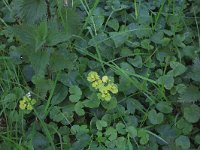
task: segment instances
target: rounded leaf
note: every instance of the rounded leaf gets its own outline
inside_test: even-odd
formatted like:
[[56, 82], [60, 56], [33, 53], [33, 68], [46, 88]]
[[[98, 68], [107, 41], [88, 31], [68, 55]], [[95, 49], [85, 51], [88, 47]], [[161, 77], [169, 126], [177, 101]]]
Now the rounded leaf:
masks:
[[172, 111], [172, 107], [166, 102], [159, 102], [156, 106], [156, 107], [160, 112], [165, 113], [171, 113]]
[[148, 115], [149, 121], [153, 124], [158, 124], [162, 123], [163, 119], [164, 119], [164, 115], [161, 113], [157, 113], [154, 109], [150, 111]]
[[184, 108], [184, 117], [187, 121], [191, 123], [195, 123], [199, 121], [200, 117], [200, 107], [194, 104], [191, 105], [191, 106]]
[[176, 145], [182, 148], [183, 149], [189, 149], [190, 147], [190, 141], [188, 137], [186, 136], [181, 135], [181, 136], [178, 137], [175, 141]]
[[137, 135], [137, 130], [134, 126], [130, 126], [126, 128], [126, 131], [129, 133], [130, 137], [135, 138]]

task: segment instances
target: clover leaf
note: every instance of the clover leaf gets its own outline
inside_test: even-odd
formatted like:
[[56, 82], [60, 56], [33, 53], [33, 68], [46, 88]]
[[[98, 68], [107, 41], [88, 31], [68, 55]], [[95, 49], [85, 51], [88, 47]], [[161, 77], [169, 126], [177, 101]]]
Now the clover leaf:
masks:
[[96, 122], [96, 126], [98, 130], [102, 130], [103, 127], [107, 127], [107, 122], [103, 120], [97, 120]]
[[138, 132], [138, 137], [140, 137], [140, 144], [144, 145], [148, 143], [149, 139], [149, 135], [146, 130], [142, 129], [139, 129]]
[[181, 135], [181, 136], [178, 137], [175, 141], [176, 145], [180, 147], [184, 150], [191, 148], [190, 147], [190, 141], [188, 137], [186, 136]]
[[164, 119], [164, 115], [161, 113], [157, 113], [153, 108], [150, 112], [149, 110], [148, 117], [149, 121], [153, 124], [155, 125], [156, 124], [161, 124], [162, 123]]
[[76, 113], [80, 116], [82, 116], [86, 113], [85, 112], [83, 108], [84, 106], [82, 102], [79, 102], [75, 104], [74, 109]]
[[133, 126], [128, 126], [126, 129], [126, 130], [130, 136], [130, 137], [135, 138], [137, 135], [137, 129]]
[[69, 96], [69, 100], [74, 103], [74, 102], [78, 102], [80, 100], [82, 93], [81, 89], [77, 86], [70, 86], [69, 91], [71, 95]]
[[174, 61], [170, 62], [170, 66], [173, 70], [173, 73], [175, 77], [181, 75], [182, 74], [187, 70], [185, 66], [182, 64], [178, 62], [172, 62]]
[[156, 108], [161, 112], [164, 113], [171, 113], [172, 111], [172, 107], [166, 102], [159, 102], [160, 103], [156, 104]]
[[200, 117], [200, 107], [195, 104], [190, 105], [192, 106], [186, 107], [184, 109], [184, 117], [187, 121], [191, 123], [195, 123], [199, 121]]
[[110, 127], [106, 129], [105, 135], [109, 137], [107, 138], [111, 141], [115, 140], [117, 137], [117, 132], [115, 128], [111, 127]]

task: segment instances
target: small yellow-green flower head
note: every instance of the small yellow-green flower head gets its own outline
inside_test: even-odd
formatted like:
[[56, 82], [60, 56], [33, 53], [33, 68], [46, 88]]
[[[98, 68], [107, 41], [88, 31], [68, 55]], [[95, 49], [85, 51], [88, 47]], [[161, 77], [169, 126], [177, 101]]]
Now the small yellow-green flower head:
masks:
[[100, 79], [100, 78], [97, 72], [92, 71], [88, 74], [87, 79], [89, 82], [93, 82]]
[[114, 84], [114, 78], [106, 76], [103, 76], [101, 79], [97, 72], [92, 71], [88, 74], [87, 79], [90, 83], [91, 82], [92, 87], [96, 89], [98, 92], [97, 96], [98, 96], [99, 99], [107, 101], [110, 101], [112, 97], [111, 94], [111, 93], [114, 94], [118, 93], [118, 88], [116, 84]]
[[92, 88], [93, 86], [96, 90], [97, 89], [102, 86], [102, 80], [96, 80], [98, 81], [94, 81], [92, 84]]
[[108, 88], [105, 86], [103, 86], [99, 88], [99, 91], [102, 93], [109, 93]]
[[108, 101], [112, 100], [111, 99], [111, 95], [108, 93], [98, 93], [98, 97], [103, 100]]
[[100, 91], [99, 95], [100, 99], [104, 100], [109, 101], [111, 100], [111, 96], [107, 87], [106, 86], [102, 86], [99, 90]]
[[31, 97], [26, 96], [25, 95], [21, 101], [20, 99], [19, 107], [20, 109], [25, 110], [32, 110], [33, 108], [33, 106], [36, 102], [36, 100], [34, 99], [29, 98]]
[[107, 94], [102, 94], [102, 98], [103, 97], [105, 101], [110, 101], [111, 100], [111, 96], [108, 92]]
[[108, 85], [108, 87], [109, 91], [110, 91], [114, 94], [118, 93], [118, 88], [116, 84], [112, 83]]
[[33, 108], [31, 104], [28, 104], [27, 106], [27, 110], [32, 110]]
[[21, 100], [19, 105], [20, 109], [24, 110], [25, 109], [27, 104], [26, 103], [24, 100]]
[[109, 80], [108, 76], [103, 76], [102, 78], [102, 82], [107, 83]]

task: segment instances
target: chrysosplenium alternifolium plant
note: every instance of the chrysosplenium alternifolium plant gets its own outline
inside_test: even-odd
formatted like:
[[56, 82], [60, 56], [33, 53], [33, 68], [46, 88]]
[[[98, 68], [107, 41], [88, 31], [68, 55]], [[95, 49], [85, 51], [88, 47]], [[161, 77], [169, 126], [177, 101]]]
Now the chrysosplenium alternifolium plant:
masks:
[[111, 93], [113, 94], [117, 94], [118, 92], [118, 88], [116, 84], [115, 85], [112, 79], [111, 81], [111, 78], [107, 76], [103, 76], [101, 79], [97, 72], [92, 71], [88, 74], [87, 79], [90, 83], [91, 82], [92, 87], [96, 89], [98, 91], [98, 95], [97, 93], [99, 99], [107, 101], [110, 101], [112, 97], [111, 98]]
[[36, 102], [36, 100], [31, 98], [31, 96], [29, 92], [27, 95], [26, 93], [25, 97], [24, 95], [22, 100], [20, 100], [19, 107], [20, 109], [25, 110], [30, 110], [30, 112], [33, 108], [33, 106]]

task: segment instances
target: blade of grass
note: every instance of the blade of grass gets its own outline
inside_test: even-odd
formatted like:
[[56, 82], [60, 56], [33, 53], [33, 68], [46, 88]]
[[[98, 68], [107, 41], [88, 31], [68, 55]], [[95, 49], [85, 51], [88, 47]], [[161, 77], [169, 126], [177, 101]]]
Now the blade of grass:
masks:
[[164, 0], [163, 1], [160, 8], [158, 13], [155, 19], [155, 24], [154, 22], [153, 30], [155, 30], [159, 19], [164, 7], [166, 1]]
[[[93, 7], [89, 10], [88, 8], [87, 10], [87, 8], [83, 2], [82, 0], [81, 1], [81, 3], [85, 10], [88, 16], [86, 17], [85, 22], [81, 30], [78, 35], [81, 35], [84, 29], [86, 29], [86, 27], [91, 19], [92, 21], [93, 19], [92, 15], [94, 10], [97, 6], [99, 4], [100, 0], [95, 0]], [[93, 22], [94, 24], [94, 21]]]
[[166, 144], [168, 144], [168, 142], [161, 137], [152, 132], [148, 130], [146, 130], [148, 133], [154, 136]]
[[58, 74], [57, 72], [56, 78], [54, 82], [53, 88], [51, 89], [50, 96], [48, 98], [45, 108], [44, 113], [45, 115], [43, 116], [47, 116], [50, 110], [49, 109], [50, 103], [54, 93], [56, 86], [56, 85], [58, 81], [58, 77], [60, 76], [60, 71]]

